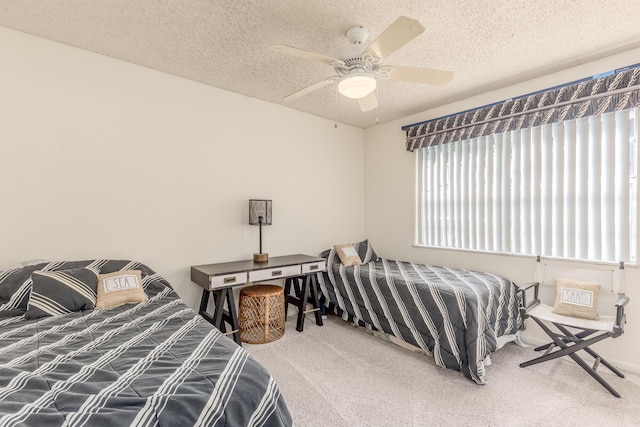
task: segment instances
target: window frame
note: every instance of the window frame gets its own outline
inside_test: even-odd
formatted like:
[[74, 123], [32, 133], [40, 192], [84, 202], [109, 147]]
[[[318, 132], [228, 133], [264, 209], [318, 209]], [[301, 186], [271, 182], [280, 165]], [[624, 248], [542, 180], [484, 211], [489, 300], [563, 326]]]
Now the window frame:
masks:
[[[539, 253], [525, 253], [479, 249], [467, 247], [458, 247], [421, 243], [421, 232], [425, 227], [421, 226], [422, 215], [420, 207], [421, 199], [420, 191], [422, 187], [420, 174], [425, 168], [420, 168], [421, 154], [426, 149], [416, 149], [414, 155], [414, 176], [415, 182], [414, 205], [414, 240], [413, 247], [422, 248], [431, 248], [441, 250], [448, 250], [460, 252], [493, 254], [505, 256], [530, 257], [540, 255]], [[640, 266], [640, 232], [639, 228], [640, 222], [640, 183], [637, 179], [640, 167], [640, 107], [635, 107], [634, 130], [631, 134], [635, 139], [634, 144], [629, 144], [634, 152], [630, 154], [629, 158], [635, 157], [635, 189], [633, 193], [633, 207], [632, 214], [635, 219], [633, 223], [634, 228], [628, 231], [636, 237], [629, 240], [635, 247], [629, 249], [631, 260], [625, 260], [625, 265], [634, 266]], [[543, 254], [544, 258], [572, 262], [607, 265], [618, 265], [619, 260], [614, 261], [567, 257]], [[442, 145], [456, 144], [458, 142], [450, 142]]]

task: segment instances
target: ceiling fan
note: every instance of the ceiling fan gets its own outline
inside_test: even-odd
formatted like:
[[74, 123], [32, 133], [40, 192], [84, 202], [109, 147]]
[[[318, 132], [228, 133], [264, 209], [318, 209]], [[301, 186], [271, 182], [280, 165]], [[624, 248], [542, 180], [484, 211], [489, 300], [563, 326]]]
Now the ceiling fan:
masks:
[[378, 80], [386, 79], [442, 86], [450, 82], [453, 77], [452, 71], [392, 65], [382, 65], [382, 61], [394, 52], [421, 34], [426, 29], [416, 20], [402, 16], [397, 19], [371, 43], [365, 47], [364, 43], [368, 37], [368, 30], [362, 26], [351, 27], [346, 33], [346, 37], [350, 44], [342, 48], [332, 57], [285, 45], [274, 45], [270, 47], [274, 51], [330, 65], [334, 68], [335, 75], [286, 96], [284, 100], [294, 100], [330, 84], [338, 82], [338, 91], [346, 97], [358, 100], [362, 112], [376, 109], [378, 104], [375, 92]]

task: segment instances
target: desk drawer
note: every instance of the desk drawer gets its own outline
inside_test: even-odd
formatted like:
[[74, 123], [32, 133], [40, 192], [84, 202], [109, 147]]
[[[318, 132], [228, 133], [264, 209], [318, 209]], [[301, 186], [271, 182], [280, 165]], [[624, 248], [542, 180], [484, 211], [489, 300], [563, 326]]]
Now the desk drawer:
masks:
[[317, 262], [302, 264], [302, 274], [306, 274], [316, 272], [324, 271], [326, 270], [325, 263], [324, 261], [321, 261]]
[[211, 277], [210, 282], [210, 289], [212, 289], [228, 287], [246, 283], [247, 281], [247, 272], [241, 272], [239, 273], [229, 274], [225, 275], [215, 276]]
[[258, 270], [253, 271], [249, 272], [249, 281], [254, 282], [258, 281], [275, 279], [284, 277], [297, 276], [301, 275], [301, 268], [299, 264], [294, 266], [288, 266], [268, 269]]

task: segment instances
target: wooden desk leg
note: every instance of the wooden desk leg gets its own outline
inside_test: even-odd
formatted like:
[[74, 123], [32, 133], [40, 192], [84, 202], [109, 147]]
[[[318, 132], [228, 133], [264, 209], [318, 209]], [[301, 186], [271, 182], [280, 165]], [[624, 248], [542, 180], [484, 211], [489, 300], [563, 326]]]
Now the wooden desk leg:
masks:
[[293, 279], [293, 284], [295, 292], [295, 295], [299, 297], [301, 294], [301, 290], [300, 283], [303, 278], [304, 280], [304, 277], [295, 277], [297, 278]]
[[310, 282], [305, 277], [299, 297], [298, 306], [298, 314], [296, 328], [297, 332], [302, 332], [304, 325], [307, 296], [309, 293], [309, 286]]
[[[242, 345], [239, 332], [237, 313], [235, 306], [235, 302], [232, 288], [226, 288], [218, 290], [214, 290], [215, 305], [213, 317], [214, 323], [213, 321], [214, 326], [224, 333], [227, 334], [225, 322], [229, 323], [231, 330], [228, 334], [233, 335], [234, 340], [238, 345]], [[226, 302], [228, 310], [223, 309]]]
[[209, 295], [209, 291], [205, 289], [204, 288], [202, 294], [201, 299], [199, 313], [201, 315], [206, 312], [208, 303]]
[[290, 277], [286, 278], [285, 279], [284, 293], [285, 305], [285, 322], [288, 312], [289, 301], [289, 296], [291, 288], [291, 283], [294, 279]]
[[234, 296], [232, 288], [227, 288], [226, 298], [228, 307], [229, 319], [230, 324], [232, 329], [232, 333], [234, 341], [240, 346], [242, 346], [240, 335], [237, 313]]
[[317, 281], [316, 274], [307, 274], [307, 280], [310, 280], [310, 294], [312, 301], [312, 305], [315, 310], [314, 313], [317, 326], [323, 326], [322, 316], [320, 312], [320, 309], [318, 293], [318, 285]]
[[[285, 278], [285, 318], [288, 311], [288, 304], [295, 304], [298, 309], [296, 328], [297, 331], [302, 332], [306, 313], [313, 311], [315, 316], [316, 324], [323, 327], [322, 317], [320, 310], [317, 279], [315, 274], [308, 274], [304, 276]], [[306, 308], [309, 301], [312, 305], [312, 309], [308, 310]], [[295, 295], [289, 295], [293, 284]]]
[[[204, 289], [203, 290], [200, 305], [199, 314], [208, 322], [213, 325], [218, 329], [220, 329], [220, 327], [216, 325], [215, 318], [215, 311], [213, 316], [209, 314], [207, 310], [209, 298], [211, 291]], [[213, 309], [215, 310], [215, 304]], [[213, 298], [215, 299], [215, 294]]]
[[214, 326], [224, 333], [226, 332], [226, 329], [223, 320], [226, 289], [221, 290], [213, 290], [215, 304], [213, 316], [214, 320]]

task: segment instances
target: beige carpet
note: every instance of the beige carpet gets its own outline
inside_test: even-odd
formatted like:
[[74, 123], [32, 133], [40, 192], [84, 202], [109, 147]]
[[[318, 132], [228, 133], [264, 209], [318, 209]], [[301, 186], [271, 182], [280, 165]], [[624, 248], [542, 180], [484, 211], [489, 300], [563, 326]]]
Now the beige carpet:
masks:
[[523, 348], [511, 343], [492, 355], [492, 365], [487, 368], [487, 385], [477, 385], [456, 372], [437, 367], [430, 356], [405, 349], [376, 337], [362, 328], [355, 328], [338, 317], [330, 316], [323, 327], [316, 326], [312, 316], [307, 317], [304, 332], [295, 331], [295, 320], [290, 312], [285, 336], [274, 343], [243, 346], [269, 370], [278, 383], [297, 426], [560, 426], [640, 426], [640, 375], [626, 373], [626, 379], [619, 378], [602, 366], [598, 370], [623, 397], [616, 399], [572, 361], [559, 360], [521, 369], [518, 364], [535, 356], [533, 348]]

